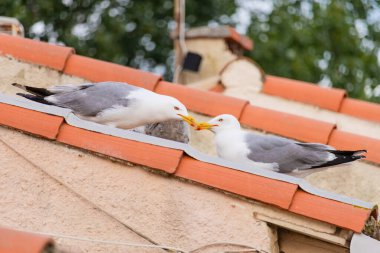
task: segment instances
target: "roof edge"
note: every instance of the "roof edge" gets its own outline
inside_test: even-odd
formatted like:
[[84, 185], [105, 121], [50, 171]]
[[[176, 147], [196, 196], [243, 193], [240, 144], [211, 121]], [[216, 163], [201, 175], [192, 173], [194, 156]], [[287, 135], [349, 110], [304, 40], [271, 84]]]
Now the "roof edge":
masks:
[[297, 185], [308, 193], [332, 200], [372, 210], [373, 204], [360, 200], [321, 190], [311, 185], [302, 179], [287, 175], [252, 167], [253, 166], [242, 163], [236, 163], [202, 153], [187, 144], [150, 136], [135, 132], [111, 127], [83, 120], [74, 115], [69, 109], [60, 108], [55, 106], [44, 105], [13, 96], [2, 94], [0, 94], [0, 103], [3, 103], [49, 114], [63, 117], [67, 123], [72, 126], [112, 136], [154, 145], [183, 151], [188, 155], [197, 160], [207, 163], [217, 165], [231, 169], [240, 171], [264, 177]]

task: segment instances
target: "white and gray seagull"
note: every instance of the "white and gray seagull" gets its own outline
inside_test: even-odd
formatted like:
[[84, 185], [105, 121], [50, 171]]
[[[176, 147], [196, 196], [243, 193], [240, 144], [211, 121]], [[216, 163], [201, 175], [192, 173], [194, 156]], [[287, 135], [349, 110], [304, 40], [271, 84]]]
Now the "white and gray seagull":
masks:
[[98, 83], [88, 83], [80, 85], [61, 85], [48, 88], [39, 88], [13, 83], [12, 85], [28, 92], [30, 94], [16, 93], [23, 97], [37, 102], [71, 109], [77, 116], [83, 119], [115, 127], [126, 129], [130, 129], [148, 124], [172, 120], [182, 120], [193, 126], [195, 121], [189, 114], [185, 106], [175, 98], [169, 96], [161, 95], [145, 89], [119, 82], [100, 82]]
[[224, 159], [239, 162], [248, 163], [260, 168], [266, 169], [283, 173], [287, 173], [307, 170], [325, 167], [351, 162], [355, 160], [365, 158], [364, 154], [365, 150], [346, 151], [336, 150], [330, 146], [318, 143], [304, 143], [271, 135], [259, 135], [241, 130], [239, 121], [232, 115], [224, 114], [216, 117], [207, 122], [197, 124], [197, 130], [201, 130], [208, 129], [215, 133], [215, 142], [218, 156]]

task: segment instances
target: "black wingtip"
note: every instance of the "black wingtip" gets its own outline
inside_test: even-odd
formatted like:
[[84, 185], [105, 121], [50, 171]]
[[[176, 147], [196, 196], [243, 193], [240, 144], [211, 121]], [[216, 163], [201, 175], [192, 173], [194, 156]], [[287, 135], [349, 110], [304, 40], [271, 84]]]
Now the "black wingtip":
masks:
[[367, 150], [358, 150], [356, 151], [355, 151], [353, 155], [355, 156], [359, 156], [363, 154], [363, 153], [367, 153]]
[[[356, 151], [346, 151], [330, 152], [336, 155], [336, 158], [323, 164], [316, 166], [311, 167], [313, 168], [319, 168], [326, 167], [343, 164], [352, 162], [358, 160], [367, 158], [366, 157], [366, 156], [362, 154], [364, 150], [360, 150]], [[353, 154], [357, 152], [359, 152], [359, 154], [357, 155]]]
[[16, 94], [29, 100], [30, 100], [40, 103], [48, 105], [53, 105], [53, 104], [45, 100], [44, 101], [44, 97], [36, 95], [31, 94], [17, 93]]
[[24, 85], [16, 83], [12, 83], [11, 85], [20, 89], [27, 91], [27, 92], [35, 95], [44, 97], [49, 96], [55, 94], [49, 91], [49, 90], [45, 88], [41, 88], [29, 86]]

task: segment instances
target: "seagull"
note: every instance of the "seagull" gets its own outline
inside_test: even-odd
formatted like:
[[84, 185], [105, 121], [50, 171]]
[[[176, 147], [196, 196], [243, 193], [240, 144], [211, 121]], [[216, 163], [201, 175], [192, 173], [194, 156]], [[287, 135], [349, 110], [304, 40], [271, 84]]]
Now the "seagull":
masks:
[[80, 85], [60, 85], [51, 87], [46, 89], [34, 87], [13, 83], [12, 85], [28, 92], [30, 94], [18, 93], [16, 94], [30, 100], [41, 103], [70, 109], [79, 117], [83, 119], [123, 129], [130, 129], [142, 126], [147, 124], [171, 120], [182, 120], [194, 126], [195, 122], [194, 118], [189, 115], [185, 106], [175, 98], [168, 96], [158, 94], [148, 90], [124, 83], [118, 82], [100, 82], [98, 83], [87, 83]]
[[207, 129], [215, 133], [215, 142], [218, 156], [224, 159], [239, 162], [247, 163], [265, 169], [282, 173], [298, 172], [346, 163], [365, 158], [364, 154], [366, 150], [347, 151], [337, 150], [330, 146], [318, 143], [304, 143], [272, 135], [260, 135], [251, 133], [241, 130], [240, 123], [234, 116], [228, 114], [224, 114], [216, 117], [207, 122], [197, 124], [196, 130], [203, 130]]

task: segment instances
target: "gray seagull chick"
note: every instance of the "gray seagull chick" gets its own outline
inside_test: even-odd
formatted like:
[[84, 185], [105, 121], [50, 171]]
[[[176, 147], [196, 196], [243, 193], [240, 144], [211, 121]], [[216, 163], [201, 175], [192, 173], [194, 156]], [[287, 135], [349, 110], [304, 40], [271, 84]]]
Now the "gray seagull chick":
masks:
[[216, 117], [205, 123], [200, 123], [197, 128], [199, 130], [208, 129], [215, 133], [215, 140], [218, 156], [227, 160], [252, 164], [257, 167], [282, 173], [287, 173], [299, 171], [303, 171], [346, 163], [365, 158], [364, 154], [366, 150], [344, 151], [336, 150], [330, 146], [318, 143], [304, 143], [271, 135], [260, 135], [251, 133], [241, 130], [239, 121], [233, 115], [224, 114]]

